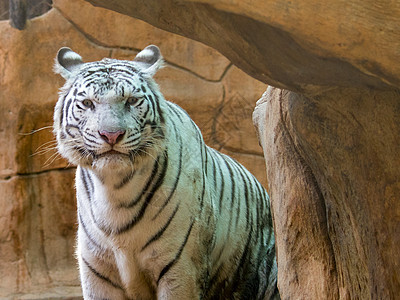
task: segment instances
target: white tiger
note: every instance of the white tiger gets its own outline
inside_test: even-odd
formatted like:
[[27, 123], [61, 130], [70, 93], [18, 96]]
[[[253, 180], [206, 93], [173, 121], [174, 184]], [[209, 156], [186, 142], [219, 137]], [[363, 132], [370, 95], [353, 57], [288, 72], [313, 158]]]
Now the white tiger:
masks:
[[132, 62], [105, 58], [97, 62], [83, 63], [80, 56], [68, 48], [61, 48], [57, 54], [55, 70], [66, 79], [55, 108], [54, 127], [60, 154], [77, 166], [76, 183], [79, 228], [77, 240], [77, 254], [84, 299], [262, 299], [279, 298], [276, 282], [276, 265], [273, 232], [267, 193], [252, 175], [234, 160], [205, 145], [200, 131], [183, 109], [164, 99], [152, 77], [161, 66], [163, 61], [158, 47], [151, 45], [138, 54]]

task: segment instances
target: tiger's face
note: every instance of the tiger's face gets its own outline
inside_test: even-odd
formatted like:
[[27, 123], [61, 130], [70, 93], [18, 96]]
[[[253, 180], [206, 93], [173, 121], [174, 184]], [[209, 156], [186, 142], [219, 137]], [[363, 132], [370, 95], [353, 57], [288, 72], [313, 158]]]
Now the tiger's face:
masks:
[[56, 69], [67, 80], [55, 109], [54, 128], [57, 138], [59, 152], [72, 163], [101, 170], [106, 169], [112, 169], [131, 168], [149, 157], [154, 157], [157, 147], [160, 147], [163, 136], [163, 121], [160, 103], [162, 99], [154, 82], [151, 77], [159, 67], [162, 59], [158, 47], [150, 46], [137, 55], [134, 61], [123, 61], [111, 59], [103, 59], [102, 61], [84, 64], [79, 55], [67, 48], [61, 48], [57, 56]]

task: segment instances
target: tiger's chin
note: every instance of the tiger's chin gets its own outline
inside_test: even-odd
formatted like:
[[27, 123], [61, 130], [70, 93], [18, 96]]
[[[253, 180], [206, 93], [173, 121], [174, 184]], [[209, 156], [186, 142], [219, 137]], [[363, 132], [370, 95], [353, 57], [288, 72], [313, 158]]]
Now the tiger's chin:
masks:
[[100, 172], [104, 172], [111, 173], [115, 171], [119, 172], [125, 170], [132, 170], [134, 164], [131, 158], [127, 154], [119, 153], [115, 151], [110, 152], [105, 154], [100, 155], [93, 160], [91, 164], [92, 168]]

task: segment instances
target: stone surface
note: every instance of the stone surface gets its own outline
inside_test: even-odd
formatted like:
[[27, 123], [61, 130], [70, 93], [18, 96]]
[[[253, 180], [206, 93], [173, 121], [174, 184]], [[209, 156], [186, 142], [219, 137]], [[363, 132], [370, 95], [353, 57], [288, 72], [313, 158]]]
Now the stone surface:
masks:
[[29, 293], [35, 298], [44, 291], [58, 287], [73, 286], [78, 287], [79, 283], [75, 266], [76, 262], [73, 256], [76, 225], [76, 205], [73, 188], [74, 182], [74, 168], [56, 171], [51, 171], [38, 174], [14, 176], [7, 180], [0, 180], [0, 189], [2, 197], [0, 204], [0, 251], [1, 255], [0, 266], [0, 272], [2, 276], [0, 283], [0, 297]]
[[[162, 51], [163, 56], [168, 58], [168, 63], [194, 73], [200, 77], [210, 81], [219, 81], [226, 67], [230, 64], [229, 60], [214, 50], [200, 43], [195, 42], [156, 28], [142, 21], [104, 9], [93, 9], [93, 6], [80, 0], [63, 1], [55, 0], [54, 7], [90, 41], [99, 46], [103, 46], [113, 51], [124, 50], [129, 50], [137, 52], [152, 43], [157, 44]], [[131, 51], [126, 59], [132, 59], [132, 53]], [[86, 22], [89, 18], [92, 22]], [[101, 30], [99, 30], [99, 24], [101, 24]]]
[[[251, 114], [256, 101], [265, 89], [266, 85], [250, 77], [232, 65], [224, 56], [204, 45], [155, 28], [141, 21], [99, 8], [95, 9], [84, 1], [59, 0], [54, 2], [55, 8], [42, 16], [28, 21], [25, 30], [19, 31], [11, 28], [8, 21], [0, 21], [0, 142], [0, 232], [0, 298], [35, 299], [78, 299], [80, 291], [76, 261], [73, 255], [75, 240], [76, 221], [74, 180], [74, 168], [58, 156], [54, 148], [55, 142], [52, 132], [52, 116], [58, 90], [63, 84], [63, 79], [52, 72], [54, 58], [60, 46], [68, 46], [80, 53], [87, 62], [107, 57], [130, 59], [134, 57], [137, 51], [149, 44], [159, 45], [166, 59], [166, 67], [157, 74], [157, 79], [167, 99], [174, 101], [186, 109], [202, 130], [208, 143], [242, 162], [266, 185], [266, 179], [262, 151], [251, 123]], [[243, 134], [243, 128], [252, 130]]]
[[308, 97], [279, 89], [269, 88], [257, 105], [254, 115], [254, 122], [258, 128], [265, 155], [276, 235], [278, 266], [278, 285], [283, 299], [395, 299], [400, 293], [400, 202], [400, 162], [399, 158], [400, 108], [399, 93], [364, 90], [338, 90], [314, 97]]
[[332, 86], [349, 87], [373, 87], [383, 89], [399, 86], [400, 80], [400, 67], [393, 63], [400, 60], [400, 41], [398, 29], [400, 25], [400, 3], [394, 1], [382, 3], [371, 0], [330, 0], [321, 2], [317, 0], [298, 1], [280, 0], [269, 1], [209, 0], [86, 0], [93, 4], [144, 20], [158, 27], [202, 42], [218, 50], [238, 66], [257, 79], [274, 86], [309, 93], [321, 92]]

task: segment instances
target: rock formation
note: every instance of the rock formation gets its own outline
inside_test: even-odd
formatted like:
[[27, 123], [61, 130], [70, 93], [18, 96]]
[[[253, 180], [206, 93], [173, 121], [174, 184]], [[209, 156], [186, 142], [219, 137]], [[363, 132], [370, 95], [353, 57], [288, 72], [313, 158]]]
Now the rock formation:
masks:
[[7, 19], [0, 22], [0, 138], [0, 220], [0, 298], [36, 299], [77, 298], [81, 295], [76, 261], [74, 257], [76, 222], [76, 211], [74, 183], [74, 168], [58, 157], [54, 148], [55, 142], [52, 132], [52, 116], [58, 90], [63, 84], [62, 78], [52, 72], [53, 62], [58, 49], [63, 46], [68, 46], [80, 53], [87, 62], [107, 57], [132, 59], [139, 50], [152, 43], [159, 45], [168, 65], [157, 74], [157, 79], [166, 97], [185, 108], [201, 128], [208, 144], [236, 158], [249, 168], [266, 185], [266, 177], [262, 150], [259, 145], [251, 120], [254, 102], [265, 90], [266, 85], [250, 77], [234, 66], [223, 56], [214, 50], [200, 43], [155, 28], [141, 21], [100, 8], [95, 9], [87, 2], [76, 0], [54, 0], [54, 8], [44, 15], [28, 21], [25, 29], [21, 31], [11, 28]]
[[378, 2], [370, 0], [286, 1], [179, 0], [86, 0], [91, 3], [141, 19], [163, 29], [198, 40], [218, 50], [247, 73], [260, 80], [278, 88], [269, 88], [259, 103], [254, 116], [265, 155], [277, 243], [279, 288], [283, 299], [395, 299], [400, 293], [400, 160], [398, 156], [400, 149], [400, 99], [398, 90], [400, 82], [399, 51], [400, 6], [399, 2]]

